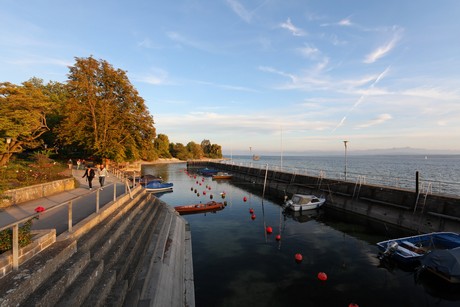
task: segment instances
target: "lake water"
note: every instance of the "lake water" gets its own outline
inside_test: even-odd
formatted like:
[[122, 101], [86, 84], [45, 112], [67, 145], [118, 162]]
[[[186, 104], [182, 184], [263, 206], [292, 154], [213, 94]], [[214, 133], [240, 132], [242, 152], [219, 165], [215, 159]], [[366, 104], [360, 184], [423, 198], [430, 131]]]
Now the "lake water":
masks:
[[[199, 176], [195, 178], [185, 173], [186, 164], [152, 165], [144, 167], [143, 172], [162, 176], [166, 181], [174, 183], [174, 192], [159, 195], [160, 199], [173, 206], [209, 201], [212, 195], [214, 200], [227, 201], [227, 206], [223, 210], [213, 213], [185, 215], [185, 219], [191, 224], [196, 306], [323, 306], [346, 307], [353, 302], [361, 306], [460, 306], [460, 288], [452, 289], [435, 279], [423, 275], [418, 278], [414, 272], [379, 263], [376, 242], [394, 237], [395, 233], [379, 233], [372, 227], [372, 223], [361, 223], [342, 214], [338, 217], [325, 205], [321, 210], [302, 214], [283, 213], [281, 206], [283, 199], [261, 198], [262, 188], [251, 183], [234, 181], [217, 181]], [[317, 276], [321, 271], [327, 274], [327, 281], [320, 281]], [[302, 254], [304, 260], [298, 264], [294, 257], [298, 253]], [[273, 234], [267, 234], [265, 230], [267, 226], [273, 227]], [[256, 219], [251, 219], [250, 208], [254, 208]], [[281, 235], [281, 241], [274, 239], [277, 234]], [[225, 191], [225, 200], [220, 197]]]

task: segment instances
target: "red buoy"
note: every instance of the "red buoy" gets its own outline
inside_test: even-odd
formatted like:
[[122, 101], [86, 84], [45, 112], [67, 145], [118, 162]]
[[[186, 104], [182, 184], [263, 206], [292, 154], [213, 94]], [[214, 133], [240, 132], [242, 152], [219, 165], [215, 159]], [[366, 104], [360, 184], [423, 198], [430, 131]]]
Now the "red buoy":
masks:
[[267, 234], [271, 234], [273, 232], [272, 227], [268, 226], [267, 225], [266, 230]]
[[298, 253], [296, 254], [295, 255], [295, 260], [298, 264], [299, 263], [303, 260], [302, 254]]
[[350, 303], [348, 307], [359, 307], [359, 305], [355, 303]]
[[252, 214], [251, 217], [252, 220], [255, 220], [256, 216], [255, 214]]
[[250, 208], [249, 211], [250, 214], [253, 214], [254, 212], [253, 208]]
[[317, 278], [318, 276], [318, 279], [322, 281], [326, 281], [328, 279], [327, 274], [323, 272], [319, 272]]
[[281, 239], [281, 235], [279, 234], [274, 238], [278, 241], [282, 240]]
[[243, 201], [246, 202], [247, 201], [247, 197], [245, 197], [247, 196], [243, 197]]
[[203, 194], [204, 195], [206, 195], [206, 191], [204, 189]]

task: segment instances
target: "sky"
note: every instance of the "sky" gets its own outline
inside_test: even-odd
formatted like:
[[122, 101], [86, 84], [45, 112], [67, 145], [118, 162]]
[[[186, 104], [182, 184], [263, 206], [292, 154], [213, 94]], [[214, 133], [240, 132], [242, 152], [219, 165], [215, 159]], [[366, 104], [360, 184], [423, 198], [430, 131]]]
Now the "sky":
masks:
[[454, 0], [391, 0], [379, 1], [357, 0], [176, 0], [172, 1], [138, 0], [124, 1], [0, 0], [0, 82], [19, 84], [35, 76], [47, 81], [65, 82], [76, 57], [90, 57], [109, 62], [114, 68], [126, 71], [128, 78], [144, 100], [154, 119], [157, 133], [166, 134], [171, 142], [184, 144], [206, 140], [221, 145], [224, 154], [300, 154], [312, 152], [343, 152], [345, 139], [349, 153], [375, 149], [412, 148], [460, 153], [460, 1]]

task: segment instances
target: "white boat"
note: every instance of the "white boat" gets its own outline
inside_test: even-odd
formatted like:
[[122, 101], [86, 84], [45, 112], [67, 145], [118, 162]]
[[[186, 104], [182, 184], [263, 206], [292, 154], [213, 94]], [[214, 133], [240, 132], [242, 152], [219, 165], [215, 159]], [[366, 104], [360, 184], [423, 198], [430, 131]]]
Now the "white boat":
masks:
[[307, 210], [316, 209], [320, 207], [325, 203], [326, 199], [321, 197], [320, 198], [313, 195], [298, 194], [294, 194], [290, 200], [286, 201], [284, 207], [288, 208], [293, 211], [300, 211]]

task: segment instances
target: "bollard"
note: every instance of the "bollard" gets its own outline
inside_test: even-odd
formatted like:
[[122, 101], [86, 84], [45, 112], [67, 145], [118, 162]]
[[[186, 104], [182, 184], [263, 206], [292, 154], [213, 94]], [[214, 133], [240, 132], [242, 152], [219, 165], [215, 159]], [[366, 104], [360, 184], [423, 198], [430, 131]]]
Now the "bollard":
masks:
[[100, 190], [98, 189], [96, 193], [96, 213], [99, 213], [100, 201]]
[[19, 259], [18, 261], [19, 255], [19, 241], [18, 243], [19, 225], [17, 224], [16, 223], [13, 227], [13, 243], [12, 249], [13, 259], [13, 270], [18, 270], [19, 264]]

